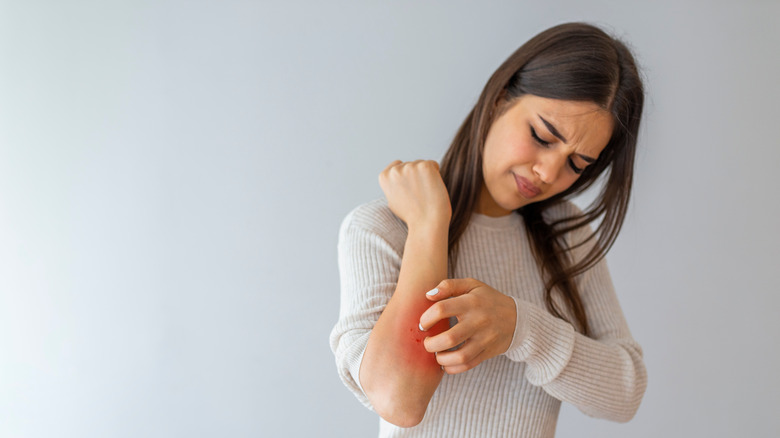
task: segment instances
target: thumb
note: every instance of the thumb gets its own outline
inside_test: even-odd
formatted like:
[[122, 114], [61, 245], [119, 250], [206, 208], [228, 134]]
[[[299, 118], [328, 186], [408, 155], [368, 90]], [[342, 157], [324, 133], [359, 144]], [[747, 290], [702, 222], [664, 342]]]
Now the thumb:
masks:
[[478, 287], [482, 285], [482, 283], [472, 278], [465, 278], [463, 279], [446, 279], [441, 282], [432, 290], [426, 293], [426, 298], [432, 301], [437, 301], [466, 294]]

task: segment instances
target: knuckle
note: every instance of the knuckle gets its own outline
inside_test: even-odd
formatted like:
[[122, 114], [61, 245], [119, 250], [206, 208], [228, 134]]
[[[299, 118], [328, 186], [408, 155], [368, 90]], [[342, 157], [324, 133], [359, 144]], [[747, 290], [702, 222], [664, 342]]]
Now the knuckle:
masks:
[[458, 364], [465, 364], [468, 360], [469, 359], [467, 353], [466, 353], [461, 350], [459, 350], [454, 353], [453, 357]]
[[470, 294], [466, 294], [462, 296], [462, 298], [467, 305], [468, 305], [470, 309], [475, 307], [479, 304], [479, 300], [476, 295]]
[[442, 336], [442, 342], [447, 346], [451, 346], [454, 344], [455, 340], [454, 336], [452, 334], [448, 333], [444, 333], [440, 336]]
[[432, 306], [433, 311], [434, 315], [438, 318], [443, 318], [447, 315], [450, 306], [448, 302], [444, 301], [439, 301]]

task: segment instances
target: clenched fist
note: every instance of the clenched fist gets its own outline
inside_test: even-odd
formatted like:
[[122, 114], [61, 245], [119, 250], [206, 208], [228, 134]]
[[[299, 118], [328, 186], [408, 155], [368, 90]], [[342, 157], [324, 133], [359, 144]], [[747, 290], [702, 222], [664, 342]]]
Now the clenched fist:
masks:
[[409, 228], [430, 224], [448, 226], [452, 212], [448, 193], [440, 174], [438, 162], [428, 160], [419, 160], [411, 162], [403, 162], [396, 160], [384, 169], [379, 176], [379, 183], [388, 201], [389, 206], [393, 213], [405, 222]]

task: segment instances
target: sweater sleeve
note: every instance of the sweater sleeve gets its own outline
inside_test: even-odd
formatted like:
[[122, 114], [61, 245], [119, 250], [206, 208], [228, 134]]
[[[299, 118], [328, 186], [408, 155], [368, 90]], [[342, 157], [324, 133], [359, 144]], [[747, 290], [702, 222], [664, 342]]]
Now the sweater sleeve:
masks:
[[553, 397], [572, 404], [587, 415], [622, 422], [629, 421], [637, 411], [647, 385], [647, 376], [640, 346], [632, 337], [615, 293], [606, 262], [603, 258], [599, 263], [580, 276], [577, 280], [592, 336], [587, 337], [575, 331], [571, 324], [554, 316], [544, 308], [516, 298], [517, 320], [515, 336], [506, 356], [512, 360], [526, 362], [525, 377], [533, 384], [541, 387]]
[[373, 410], [371, 405], [360, 384], [359, 375], [360, 366], [371, 331], [395, 290], [401, 264], [402, 254], [393, 238], [402, 231], [395, 217], [388, 214], [369, 220], [364, 212], [359, 209], [349, 214], [343, 222], [339, 232], [338, 249], [338, 261], [341, 285], [341, 295], [339, 319], [330, 333], [330, 345], [335, 357], [338, 374], [342, 381], [361, 403]]

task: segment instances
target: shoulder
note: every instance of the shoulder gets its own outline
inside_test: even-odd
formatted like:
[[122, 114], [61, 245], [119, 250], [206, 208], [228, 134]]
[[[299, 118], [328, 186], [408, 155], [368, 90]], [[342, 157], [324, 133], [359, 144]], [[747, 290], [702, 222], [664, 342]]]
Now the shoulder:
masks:
[[342, 238], [349, 234], [356, 233], [373, 235], [387, 241], [392, 246], [397, 249], [403, 248], [407, 234], [407, 228], [404, 222], [392, 212], [384, 198], [381, 198], [362, 204], [358, 206], [348, 213], [342, 222], [340, 232]]
[[406, 233], [406, 224], [392, 212], [384, 198], [380, 198], [375, 200], [359, 205], [347, 214], [342, 223], [342, 227], [356, 227], [371, 231], [375, 231], [384, 234], [401, 232]]
[[[579, 217], [583, 215], [583, 211], [571, 201], [566, 200], [547, 209], [543, 214], [546, 222], [552, 224], [558, 221]], [[579, 247], [575, 252], [575, 256], [584, 256], [591, 247], [592, 243], [583, 247], [580, 246], [591, 240], [593, 236], [593, 231], [591, 225], [584, 225], [566, 233], [564, 238], [567, 242], [569, 246], [574, 246]], [[560, 226], [566, 227], [572, 223], [564, 222]]]

